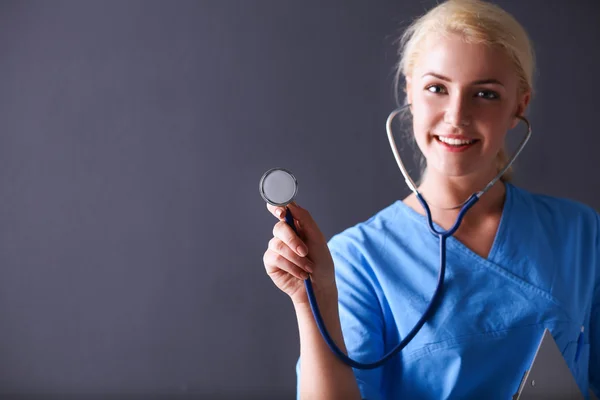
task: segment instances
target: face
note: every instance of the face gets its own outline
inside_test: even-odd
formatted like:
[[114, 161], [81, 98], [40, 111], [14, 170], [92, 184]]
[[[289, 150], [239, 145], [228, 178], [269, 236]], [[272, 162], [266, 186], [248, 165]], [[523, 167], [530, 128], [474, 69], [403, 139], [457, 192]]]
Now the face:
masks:
[[518, 123], [517, 115], [522, 115], [529, 101], [529, 93], [519, 93], [518, 78], [513, 62], [503, 50], [479, 44], [464, 43], [459, 36], [438, 37], [424, 44], [424, 49], [415, 64], [412, 73], [407, 78], [407, 94], [413, 116], [413, 125], [416, 142], [426, 158], [428, 171], [448, 176], [492, 176], [496, 174], [496, 156], [503, 147], [506, 132]]

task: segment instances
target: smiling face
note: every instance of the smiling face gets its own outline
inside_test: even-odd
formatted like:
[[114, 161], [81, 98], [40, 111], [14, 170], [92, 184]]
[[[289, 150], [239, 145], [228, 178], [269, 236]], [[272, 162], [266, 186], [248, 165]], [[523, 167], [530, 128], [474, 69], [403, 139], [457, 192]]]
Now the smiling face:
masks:
[[469, 176], [477, 178], [494, 176], [497, 172], [496, 157], [503, 147], [506, 131], [519, 123], [515, 116], [523, 114], [530, 97], [529, 92], [520, 93], [518, 76], [514, 63], [503, 49], [486, 45], [465, 43], [458, 34], [446, 37], [438, 36], [429, 38], [415, 63], [411, 73], [407, 78], [407, 97], [411, 107], [416, 142], [427, 160], [427, 173], [436, 173], [450, 177]]

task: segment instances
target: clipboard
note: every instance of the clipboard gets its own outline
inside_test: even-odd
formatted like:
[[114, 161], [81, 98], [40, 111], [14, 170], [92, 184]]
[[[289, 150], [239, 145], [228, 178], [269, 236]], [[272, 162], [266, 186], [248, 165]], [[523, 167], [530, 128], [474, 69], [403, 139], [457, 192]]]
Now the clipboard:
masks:
[[584, 397], [579, 388], [550, 331], [546, 327], [530, 368], [525, 373], [520, 384], [517, 392], [513, 395], [512, 400], [531, 400], [544, 399], [577, 400], [584, 400]]

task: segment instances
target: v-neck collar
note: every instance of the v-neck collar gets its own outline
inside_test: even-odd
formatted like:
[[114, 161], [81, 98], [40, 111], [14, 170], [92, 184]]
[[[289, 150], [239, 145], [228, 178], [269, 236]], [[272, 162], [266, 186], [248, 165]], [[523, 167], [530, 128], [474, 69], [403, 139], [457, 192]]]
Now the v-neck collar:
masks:
[[[477, 259], [494, 262], [498, 252], [502, 245], [509, 225], [508, 221], [513, 205], [513, 191], [514, 187], [509, 183], [505, 183], [505, 198], [500, 221], [494, 239], [493, 243], [487, 258], [482, 257], [473, 251], [453, 236], [447, 239], [448, 246], [456, 248], [468, 253]], [[423, 228], [429, 231], [428, 221], [426, 216], [419, 213], [399, 199], [396, 203], [400, 208], [404, 210], [405, 214], [423, 225]], [[438, 230], [445, 230], [434, 221], [433, 226]]]

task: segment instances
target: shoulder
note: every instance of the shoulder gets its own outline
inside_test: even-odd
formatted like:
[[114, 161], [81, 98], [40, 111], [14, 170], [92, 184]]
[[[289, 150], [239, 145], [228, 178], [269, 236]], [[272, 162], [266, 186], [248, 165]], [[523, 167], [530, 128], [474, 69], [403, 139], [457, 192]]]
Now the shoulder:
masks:
[[385, 264], [381, 257], [382, 253], [390, 241], [389, 236], [393, 232], [398, 220], [403, 218], [404, 210], [403, 203], [397, 201], [382, 209], [367, 219], [336, 234], [329, 240], [328, 245], [334, 264], [336, 282], [341, 302], [348, 302], [348, 296], [355, 298], [370, 299], [381, 298], [382, 294], [381, 281], [381, 270]]
[[402, 206], [399, 201], [397, 201], [379, 211], [368, 219], [348, 228], [341, 232], [336, 234], [329, 240], [328, 245], [332, 252], [340, 252], [345, 254], [362, 253], [366, 251], [370, 251], [377, 250], [378, 246], [382, 245], [390, 229], [390, 225], [398, 218], [398, 213], [401, 212]]
[[523, 188], [508, 184], [513, 198], [513, 206], [512, 211], [517, 214], [521, 218], [523, 223], [529, 222], [541, 224], [563, 229], [574, 229], [583, 230], [597, 235], [600, 228], [600, 215], [594, 208], [581, 202], [567, 198], [532, 192]]
[[414, 252], [414, 248], [421, 246], [423, 242], [434, 238], [428, 230], [424, 228], [422, 217], [401, 201], [398, 200], [379, 211], [366, 220], [356, 224], [333, 236], [327, 243], [338, 273], [345, 272], [367, 276], [368, 275], [375, 281], [375, 276], [379, 276], [389, 263], [391, 258], [397, 261], [399, 258], [406, 257]]

